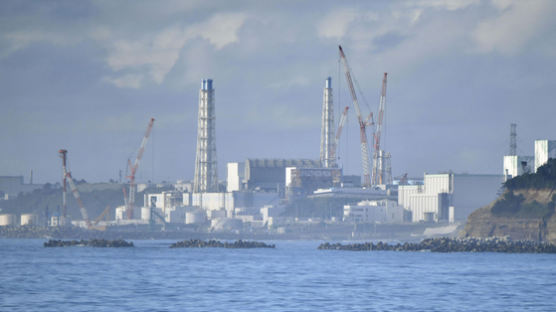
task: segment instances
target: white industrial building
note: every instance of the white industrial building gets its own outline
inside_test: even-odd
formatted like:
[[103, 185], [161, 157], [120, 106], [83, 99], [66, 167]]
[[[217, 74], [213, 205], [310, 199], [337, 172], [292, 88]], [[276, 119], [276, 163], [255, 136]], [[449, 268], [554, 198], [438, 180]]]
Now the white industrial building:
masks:
[[240, 191], [244, 189], [245, 171], [245, 162], [227, 162], [227, 192]]
[[268, 205], [278, 204], [279, 200], [278, 193], [244, 191], [222, 192], [190, 193], [186, 192], [169, 191], [159, 193], [145, 194], [144, 199], [145, 204], [141, 211], [141, 220], [149, 220], [150, 216], [150, 202], [154, 203], [156, 211], [159, 215], [164, 216], [167, 223], [198, 223], [202, 220], [207, 220], [227, 218], [249, 219], [248, 215], [253, 219], [261, 219], [261, 214], [260, 209]]
[[542, 140], [535, 140], [535, 163], [534, 172], [536, 172], [539, 167], [547, 163], [548, 159], [552, 158], [556, 158], [556, 140], [548, 140], [544, 139]]
[[402, 223], [404, 220], [404, 208], [394, 201], [390, 200], [380, 200], [376, 201], [362, 201], [354, 205], [344, 205], [344, 211], [343, 220], [358, 223]]
[[503, 157], [503, 173], [505, 177], [505, 180], [507, 180], [520, 175], [528, 173], [533, 173], [534, 160], [534, 156], [526, 156], [508, 155]]
[[400, 185], [398, 191], [398, 204], [411, 211], [412, 217], [412, 222], [435, 221], [465, 221], [471, 212], [488, 204], [497, 198], [503, 179], [503, 175], [471, 174], [464, 174], [444, 173], [442, 174], [425, 174], [424, 179], [424, 185]]

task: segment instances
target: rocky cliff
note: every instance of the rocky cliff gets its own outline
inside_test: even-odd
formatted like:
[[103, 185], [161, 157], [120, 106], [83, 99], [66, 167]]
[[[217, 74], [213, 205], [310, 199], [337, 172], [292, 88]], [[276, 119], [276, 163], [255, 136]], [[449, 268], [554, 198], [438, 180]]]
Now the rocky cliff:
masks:
[[522, 189], [520, 190], [506, 190], [502, 196], [488, 206], [475, 211], [469, 216], [465, 227], [461, 234], [464, 237], [476, 237], [480, 238], [493, 237], [508, 237], [514, 240], [523, 240], [546, 241], [556, 243], [556, 231], [555, 196], [556, 192], [552, 189]]

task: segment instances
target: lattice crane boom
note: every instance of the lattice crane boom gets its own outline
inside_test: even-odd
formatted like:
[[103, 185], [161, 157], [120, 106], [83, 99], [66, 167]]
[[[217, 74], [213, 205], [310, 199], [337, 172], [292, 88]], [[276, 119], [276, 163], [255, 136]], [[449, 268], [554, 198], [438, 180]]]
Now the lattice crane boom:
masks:
[[135, 201], [135, 176], [144, 152], [144, 150], [151, 132], [155, 119], [151, 118], [148, 125], [147, 129], [143, 138], [134, 163], [132, 166], [131, 163], [128, 164], [130, 168], [130, 173], [129, 180], [130, 178], [129, 189], [129, 196], [127, 202], [126, 213], [129, 220], [133, 217], [133, 209]]
[[341, 46], [339, 46], [339, 50], [341, 59], [344, 66], [346, 79], [349, 87], [352, 99], [357, 115], [360, 128], [361, 153], [363, 172], [363, 178], [364, 176], [363, 185], [365, 187], [370, 187], [371, 185], [369, 162], [369, 152], [368, 141], [366, 132], [366, 128], [367, 122], [363, 120], [357, 97], [353, 83], [350, 68], [348, 62]]
[[82, 217], [85, 221], [87, 225], [88, 228], [91, 228], [91, 223], [88, 216], [86, 209], [80, 197], [80, 195], [74, 182], [70, 172], [66, 172], [66, 179], [68, 180], [70, 187], [70, 189], [79, 206]]
[[382, 170], [380, 170], [379, 165], [383, 166], [383, 160], [378, 158], [382, 157], [381, 152], [381, 136], [383, 127], [385, 106], [386, 100], [387, 78], [387, 73], [385, 72], [383, 77], [381, 94], [380, 98], [378, 116], [377, 125], [376, 130], [374, 136], [374, 157], [375, 161], [373, 163], [373, 184], [384, 184], [384, 179]]

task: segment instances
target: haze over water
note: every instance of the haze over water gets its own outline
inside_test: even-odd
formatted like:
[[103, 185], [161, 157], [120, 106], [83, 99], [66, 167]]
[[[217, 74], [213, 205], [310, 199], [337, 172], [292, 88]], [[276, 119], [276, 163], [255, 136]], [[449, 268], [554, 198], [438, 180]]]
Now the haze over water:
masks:
[[6, 311], [370, 311], [398, 310], [403, 311], [554, 311], [556, 289], [556, 255], [544, 254], [453, 253], [403, 252], [349, 252], [317, 250], [318, 241], [277, 241], [277, 249], [171, 249], [167, 247], [174, 241], [135, 241], [136, 248], [42, 248], [43, 240], [0, 240], [0, 268], [0, 310]]

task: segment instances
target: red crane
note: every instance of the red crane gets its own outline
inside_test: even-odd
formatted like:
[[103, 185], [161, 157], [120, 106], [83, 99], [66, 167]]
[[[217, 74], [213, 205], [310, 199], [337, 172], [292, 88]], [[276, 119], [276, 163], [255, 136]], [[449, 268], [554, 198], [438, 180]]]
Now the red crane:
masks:
[[339, 139], [340, 139], [343, 127], [347, 118], [347, 114], [350, 106], [346, 106], [340, 118], [335, 138], [335, 140], [331, 154], [332, 155], [332, 159], [337, 159], [337, 155], [336, 154], [338, 147], [339, 143]]
[[130, 170], [130, 175], [127, 177], [130, 179], [129, 186], [129, 197], [127, 201], [126, 210], [126, 214], [128, 219], [133, 219], [133, 209], [135, 201], [135, 176], [141, 160], [143, 153], [154, 123], [155, 119], [151, 118], [148, 125], [147, 129], [143, 138], [134, 163], [132, 166], [130, 162], [128, 163]]
[[346, 79], [349, 86], [350, 91], [354, 106], [356, 110], [357, 115], [360, 128], [361, 153], [363, 173], [363, 187], [370, 187], [371, 183], [369, 165], [369, 152], [368, 141], [366, 131], [366, 127], [368, 123], [362, 117], [356, 94], [351, 77], [350, 68], [345, 55], [341, 46], [339, 46], [339, 51], [342, 62], [344, 66]]
[[374, 136], [374, 151], [373, 174], [373, 178], [372, 180], [374, 185], [380, 184], [384, 184], [384, 171], [383, 169], [384, 163], [382, 159], [378, 159], [382, 156], [380, 142], [381, 144], [381, 134], [383, 126], [384, 112], [386, 99], [387, 77], [387, 73], [385, 72], [383, 77], [381, 94], [379, 106], [377, 126]]
[[62, 158], [63, 162], [63, 176], [64, 174], [63, 183], [63, 217], [65, 222], [66, 216], [66, 181], [69, 182], [70, 187], [71, 191], [77, 202], [83, 219], [86, 223], [88, 228], [91, 228], [91, 223], [88, 216], [86, 209], [80, 197], [80, 195], [74, 182], [71, 175], [71, 172], [67, 171], [67, 167], [66, 163], [67, 157], [67, 150], [63, 149], [60, 149], [59, 152]]

